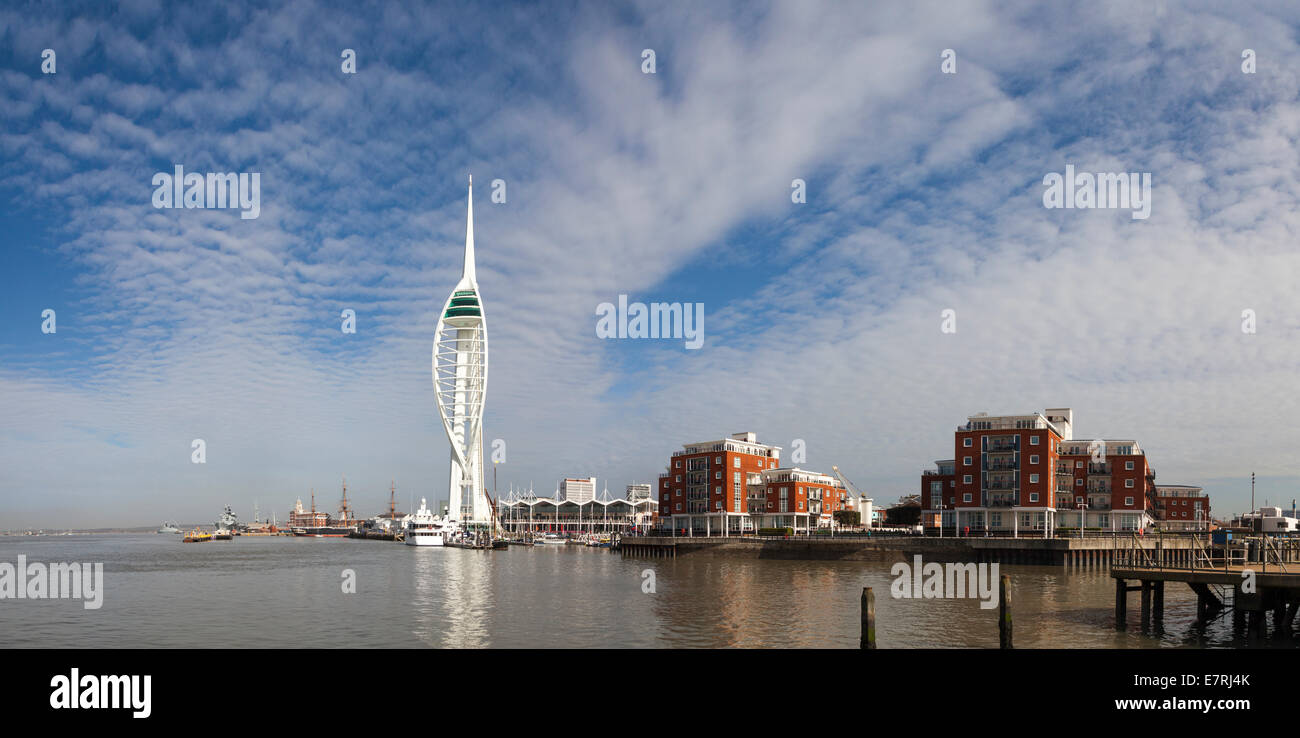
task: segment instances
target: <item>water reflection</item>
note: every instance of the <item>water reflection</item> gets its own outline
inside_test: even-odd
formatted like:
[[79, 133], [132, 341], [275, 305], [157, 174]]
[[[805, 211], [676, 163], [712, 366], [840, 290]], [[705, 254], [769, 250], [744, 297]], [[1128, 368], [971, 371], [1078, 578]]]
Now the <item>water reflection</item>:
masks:
[[[36, 539], [0, 538], [0, 561], [13, 562], [21, 552], [31, 561], [102, 561], [105, 565], [104, 608], [84, 611], [78, 602], [17, 600], [0, 603], [0, 647], [362, 647], [551, 648], [624, 647], [855, 648], [859, 637], [859, 596], [864, 586], [876, 592], [878, 642], [882, 648], [996, 648], [996, 610], [981, 609], [978, 600], [894, 600], [889, 562], [791, 561], [686, 556], [675, 559], [638, 559], [580, 546], [547, 546], [494, 552], [412, 547], [369, 541], [258, 538], [206, 544], [184, 544], [164, 535]], [[1004, 566], [1011, 579], [1017, 648], [1141, 648], [1233, 645], [1230, 613], [1201, 628], [1195, 625], [1195, 596], [1187, 586], [1168, 585], [1165, 591], [1165, 632], [1141, 634], [1136, 594], [1131, 596], [1127, 631], [1114, 630], [1114, 583], [1104, 569]], [[358, 594], [342, 594], [339, 584], [341, 569], [356, 570]], [[655, 593], [642, 592], [645, 570], [655, 573]]]

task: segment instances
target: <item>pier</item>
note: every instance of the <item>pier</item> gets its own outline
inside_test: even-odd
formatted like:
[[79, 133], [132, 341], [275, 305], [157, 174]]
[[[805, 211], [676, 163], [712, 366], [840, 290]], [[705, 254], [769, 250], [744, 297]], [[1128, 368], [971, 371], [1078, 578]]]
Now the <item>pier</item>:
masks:
[[1110, 574], [1115, 580], [1115, 628], [1121, 630], [1127, 629], [1128, 593], [1140, 592], [1140, 621], [1142, 632], [1162, 632], [1165, 584], [1169, 582], [1186, 583], [1197, 594], [1197, 622], [1202, 626], [1226, 611], [1232, 611], [1234, 633], [1256, 640], [1266, 637], [1268, 614], [1272, 614], [1275, 638], [1294, 635], [1295, 618], [1300, 605], [1300, 540], [1257, 536], [1207, 546], [1198, 538], [1192, 538], [1195, 548], [1190, 552], [1132, 548], [1117, 553]]

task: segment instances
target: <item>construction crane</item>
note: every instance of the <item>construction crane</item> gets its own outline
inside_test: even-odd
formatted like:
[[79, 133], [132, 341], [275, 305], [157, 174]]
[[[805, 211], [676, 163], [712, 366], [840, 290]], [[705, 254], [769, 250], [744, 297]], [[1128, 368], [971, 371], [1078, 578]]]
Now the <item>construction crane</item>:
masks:
[[835, 475], [845, 487], [848, 492], [853, 495], [860, 515], [860, 523], [870, 530], [872, 513], [873, 499], [869, 497], [855, 485], [839, 470], [838, 466], [831, 466]]

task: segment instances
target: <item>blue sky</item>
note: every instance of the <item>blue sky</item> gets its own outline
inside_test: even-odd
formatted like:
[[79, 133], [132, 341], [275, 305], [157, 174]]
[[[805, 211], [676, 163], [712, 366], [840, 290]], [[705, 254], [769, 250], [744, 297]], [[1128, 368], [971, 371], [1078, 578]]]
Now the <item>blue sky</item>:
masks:
[[[130, 525], [213, 518], [223, 505], [283, 512], [312, 489], [332, 505], [343, 473], [362, 512], [378, 511], [394, 478], [401, 496], [445, 497], [447, 446], [435, 411], [428, 362], [436, 313], [460, 273], [466, 173], [475, 174], [479, 281], [489, 320], [491, 359], [485, 437], [507, 442], [498, 482], [551, 491], [560, 477], [596, 475], [617, 495], [629, 481], [652, 481], [678, 446], [747, 429], [784, 448], [804, 438], [810, 468], [840, 467], [881, 502], [918, 490], [920, 470], [951, 454], [952, 430], [969, 415], [1073, 406], [1079, 435], [1139, 439], [1162, 482], [1205, 485], [1219, 514], [1246, 508], [1251, 470], [1261, 475], [1257, 500], [1289, 501], [1296, 493], [1297, 254], [1298, 10], [1290, 4], [1130, 3], [554, 3], [533, 5], [293, 3], [205, 6], [131, 2], [7, 5], [0, 19], [0, 527]], [[1125, 210], [1044, 210], [1041, 179], [1071, 164], [1086, 171], [1152, 172], [1152, 217], [1133, 221]], [[641, 301], [704, 302], [705, 345], [596, 338], [595, 307], [623, 295]], [[235, 210], [155, 210], [150, 178], [179, 164], [189, 171], [260, 172], [261, 217], [242, 221]], [[190, 464], [192, 439], [207, 441], [207, 464]], [[342, 309], [357, 311], [357, 334], [339, 332]], [[488, 182], [506, 180], [507, 203], [491, 203]], [[57, 310], [57, 334], [40, 333], [43, 309]], [[1241, 310], [1256, 310], [1258, 333], [1240, 332]], [[341, 73], [342, 49], [357, 51], [357, 74]], [[940, 73], [940, 53], [956, 50], [957, 74]], [[807, 181], [808, 202], [790, 202], [792, 179]], [[943, 309], [957, 310], [957, 333], [939, 331]], [[656, 50], [657, 74], [640, 72], [644, 48]], [[56, 50], [57, 73], [40, 73], [44, 48]], [[1245, 48], [1257, 52], [1257, 73], [1240, 70]]]

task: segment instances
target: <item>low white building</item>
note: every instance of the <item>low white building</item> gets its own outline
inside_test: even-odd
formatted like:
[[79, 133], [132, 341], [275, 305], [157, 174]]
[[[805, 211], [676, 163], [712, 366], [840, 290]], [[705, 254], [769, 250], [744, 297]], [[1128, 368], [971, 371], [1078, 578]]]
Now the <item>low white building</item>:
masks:
[[1242, 524], [1257, 532], [1272, 534], [1295, 533], [1300, 531], [1300, 519], [1283, 514], [1282, 508], [1277, 507], [1262, 507], [1258, 512], [1248, 513], [1242, 516]]

